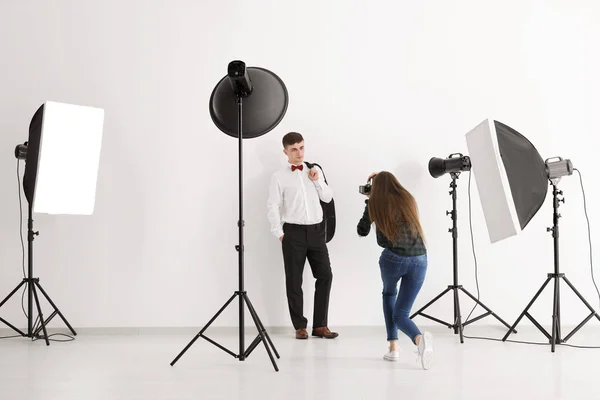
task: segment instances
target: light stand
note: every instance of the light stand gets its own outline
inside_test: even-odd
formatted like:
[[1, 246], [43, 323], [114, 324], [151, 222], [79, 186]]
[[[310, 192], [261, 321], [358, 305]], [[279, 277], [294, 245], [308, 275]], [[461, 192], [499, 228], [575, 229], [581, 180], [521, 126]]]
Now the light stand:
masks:
[[[23, 332], [2, 318], [0, 320], [22, 336], [32, 338], [41, 338], [40, 331], [49, 346], [49, 338], [46, 326], [57, 314], [75, 336], [75, 331], [41, 285], [39, 278], [34, 278], [33, 263], [33, 241], [39, 232], [33, 230], [33, 213], [91, 215], [94, 209], [96, 184], [100, 153], [104, 118], [104, 110], [99, 108], [48, 101], [41, 105], [35, 113], [30, 123], [28, 141], [16, 146], [14, 153], [17, 160], [25, 160], [25, 168], [22, 187], [28, 206], [27, 231], [28, 253], [28, 269], [27, 274], [11, 293], [0, 304], [1, 308], [23, 285], [28, 292], [27, 334]], [[44, 318], [39, 300], [38, 289], [54, 310], [48, 317]], [[34, 300], [38, 315], [34, 320], [33, 309]]]
[[[243, 169], [242, 150], [243, 138], [250, 138], [259, 136], [273, 129], [281, 120], [287, 108], [287, 91], [282, 81], [270, 71], [255, 67], [246, 69], [245, 64], [240, 61], [235, 61], [229, 64], [228, 75], [219, 82], [211, 96], [211, 116], [217, 127], [228, 135], [238, 137], [238, 154], [239, 166], [238, 170], [239, 212], [238, 226], [239, 244], [234, 247], [238, 253], [238, 282], [239, 288], [187, 345], [169, 365], [173, 366], [179, 359], [193, 344], [200, 337], [206, 340], [232, 356], [242, 361], [246, 360], [255, 348], [262, 342], [269, 356], [275, 371], [279, 370], [270, 348], [279, 360], [280, 356], [252, 304], [244, 287], [244, 229], [245, 223], [243, 217]], [[237, 296], [239, 300], [239, 350], [237, 354], [204, 335], [205, 331], [232, 302]], [[244, 319], [245, 306], [247, 306], [258, 332], [257, 336], [249, 346], [245, 348], [244, 336], [245, 332]], [[249, 121], [249, 129], [243, 130], [243, 119], [242, 100], [244, 96], [250, 104]], [[232, 125], [232, 111], [230, 105], [234, 98], [236, 106], [236, 129]], [[227, 77], [231, 84], [231, 88], [227, 87]]]
[[[29, 202], [28, 211], [28, 231], [27, 235], [28, 247], [28, 271], [27, 278], [23, 278], [22, 282], [18, 284], [12, 292], [0, 303], [1, 308], [22, 286], [26, 285], [28, 292], [28, 326], [26, 334], [2, 318], [0, 320], [22, 336], [32, 338], [40, 338], [39, 333], [43, 331], [46, 344], [49, 345], [49, 337], [47, 332], [46, 325], [58, 314], [73, 335], [77, 335], [75, 331], [46, 292], [39, 283], [39, 278], [33, 278], [33, 246], [34, 236], [40, 235], [38, 231], [33, 232], [32, 206]], [[38, 296], [37, 289], [39, 290], [50, 304], [54, 310], [47, 319], [44, 319]], [[32, 298], [35, 300], [40, 326], [35, 329], [33, 318], [33, 305]]]
[[[477, 177], [477, 184], [491, 244], [515, 235], [525, 228], [540, 209], [547, 198], [549, 180], [553, 189], [553, 227], [546, 229], [552, 233], [554, 241], [554, 272], [547, 275], [547, 279], [502, 339], [504, 342], [525, 315], [550, 341], [553, 353], [557, 344], [564, 343], [594, 316], [600, 321], [599, 316], [559, 269], [559, 232], [558, 221], [561, 216], [558, 212], [559, 202], [565, 199], [558, 197], [563, 193], [556, 188], [562, 176], [572, 175], [574, 169], [571, 160], [560, 157], [551, 157], [544, 161], [534, 145], [526, 138], [514, 129], [496, 120], [485, 119], [465, 135]], [[560, 323], [560, 279], [564, 280], [591, 312], [569, 335], [562, 339]], [[548, 332], [527, 312], [550, 281], [554, 279], [554, 289], [552, 323], [552, 333]]]
[[[547, 278], [538, 291], [503, 338], [502, 341], [505, 341], [513, 330], [525, 315], [551, 342], [551, 351], [555, 353], [555, 345], [567, 342], [570, 338], [594, 316], [600, 321], [600, 316], [584, 298], [567, 278], [564, 273], [560, 273], [559, 262], [559, 232], [558, 221], [561, 216], [558, 212], [559, 202], [564, 202], [564, 198], [559, 198], [563, 192], [557, 189], [557, 181], [551, 182], [553, 189], [553, 228], [547, 228], [547, 232], [552, 232], [554, 251], [554, 273], [548, 273]], [[560, 279], [564, 280], [582, 302], [584, 303], [591, 313], [576, 327], [566, 337], [562, 338], [560, 318]], [[541, 293], [552, 279], [554, 282], [553, 307], [552, 322], [552, 334], [549, 334], [531, 315], [528, 311]]]
[[[453, 243], [453, 284], [449, 286], [437, 296], [423, 307], [410, 316], [411, 319], [418, 315], [425, 317], [453, 329], [455, 334], [460, 334], [460, 342], [464, 344], [463, 331], [464, 326], [491, 315], [507, 327], [509, 327], [509, 325], [485, 305], [470, 293], [461, 285], [459, 285], [458, 274], [458, 247], [457, 240], [458, 236], [457, 221], [457, 190], [457, 182], [460, 172], [456, 171], [449, 173], [452, 179], [450, 185], [451, 190], [449, 193], [452, 197], [452, 210], [445, 213], [451, 217], [453, 224], [449, 231], [452, 235]], [[426, 314], [422, 312], [452, 290], [454, 301], [454, 321], [452, 324]], [[479, 305], [487, 311], [487, 312], [463, 323], [461, 314], [459, 296], [459, 290], [463, 292]], [[432, 173], [434, 177], [438, 174]]]

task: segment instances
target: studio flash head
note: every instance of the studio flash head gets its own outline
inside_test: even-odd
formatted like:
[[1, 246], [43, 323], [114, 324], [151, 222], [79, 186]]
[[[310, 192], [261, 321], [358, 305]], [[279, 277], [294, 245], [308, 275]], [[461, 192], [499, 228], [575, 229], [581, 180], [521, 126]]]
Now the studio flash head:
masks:
[[242, 61], [237, 60], [229, 63], [228, 68], [228, 77], [231, 87], [236, 95], [243, 97], [247, 97], [252, 93], [253, 89], [253, 85], [246, 68], [246, 64]]
[[27, 156], [28, 144], [28, 142], [24, 142], [23, 144], [18, 144], [15, 148], [14, 152], [15, 158], [19, 159], [20, 160], [26, 160]]
[[563, 176], [569, 176], [573, 174], [574, 168], [571, 160], [560, 157], [553, 157], [545, 160], [546, 171], [548, 178], [552, 183], [556, 185], [560, 181]]
[[471, 167], [471, 161], [469, 156], [464, 156], [460, 153], [455, 153], [444, 159], [434, 157], [430, 159], [428, 167], [431, 177], [437, 178], [447, 173], [459, 173], [462, 171], [470, 171]]

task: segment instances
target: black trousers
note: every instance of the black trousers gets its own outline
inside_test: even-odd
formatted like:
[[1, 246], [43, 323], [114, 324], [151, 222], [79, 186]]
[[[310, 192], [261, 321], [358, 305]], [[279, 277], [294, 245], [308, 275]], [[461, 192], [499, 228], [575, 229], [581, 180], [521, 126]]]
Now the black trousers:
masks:
[[298, 225], [285, 223], [283, 226], [284, 234], [282, 245], [286, 279], [286, 288], [289, 310], [294, 329], [306, 328], [308, 322], [303, 313], [303, 292], [302, 287], [304, 266], [307, 259], [311, 268], [313, 276], [316, 280], [315, 285], [313, 320], [313, 328], [327, 326], [328, 318], [329, 299], [333, 276], [331, 268], [328, 250], [326, 244], [326, 238], [323, 224], [309, 225]]

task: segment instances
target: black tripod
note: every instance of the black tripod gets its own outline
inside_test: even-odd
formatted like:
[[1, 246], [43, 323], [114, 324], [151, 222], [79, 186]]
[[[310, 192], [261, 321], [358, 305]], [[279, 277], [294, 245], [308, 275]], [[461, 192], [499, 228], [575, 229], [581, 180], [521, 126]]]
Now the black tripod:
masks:
[[[564, 202], [564, 197], [560, 199], [557, 197], [563, 193], [557, 189], [556, 183], [551, 182], [553, 189], [553, 228], [547, 228], [547, 232], [552, 232], [554, 247], [554, 273], [548, 273], [546, 280], [527, 306], [507, 333], [502, 340], [505, 341], [510, 334], [512, 329], [519, 323], [521, 319], [525, 316], [550, 340], [551, 346], [551, 351], [554, 352], [556, 344], [564, 343], [569, 339], [594, 316], [600, 321], [600, 317], [593, 308], [583, 297], [571, 283], [564, 274], [559, 272], [559, 232], [558, 221], [561, 216], [558, 212], [559, 202]], [[576, 327], [565, 338], [561, 338], [560, 307], [560, 279], [563, 279], [572, 290], [587, 307], [591, 313]], [[552, 333], [551, 335], [527, 312], [544, 289], [553, 278], [554, 282], [553, 312], [552, 317]]]
[[[26, 285], [28, 290], [28, 328], [26, 334], [2, 318], [0, 320], [2, 322], [24, 337], [35, 338], [41, 338], [40, 331], [43, 331], [46, 344], [49, 345], [49, 337], [47, 333], [46, 325], [58, 314], [72, 333], [76, 335], [75, 331], [39, 283], [39, 278], [33, 278], [33, 244], [34, 236], [39, 235], [39, 232], [33, 232], [32, 206], [29, 202], [28, 213], [28, 231], [27, 235], [28, 245], [28, 274], [4, 300], [0, 304], [1, 308], [22, 286]], [[44, 319], [38, 296], [37, 289], [40, 291], [53, 308], [54, 310], [47, 319]], [[40, 325], [34, 328], [33, 319], [33, 298], [35, 301]]]
[[[243, 140], [242, 135], [242, 97], [237, 95], [238, 117], [239, 169], [239, 218], [238, 222], [239, 236], [239, 244], [235, 247], [239, 255], [239, 288], [210, 320], [169, 365], [173, 366], [178, 360], [192, 345], [200, 336], [239, 360], [243, 362], [262, 341], [276, 371], [279, 371], [278, 367], [271, 352], [270, 345], [277, 358], [281, 358], [280, 357], [253, 306], [244, 288], [244, 241], [243, 230], [244, 226], [243, 213], [242, 145]], [[239, 295], [239, 353], [236, 354], [223, 346], [204, 335], [204, 333], [208, 328], [233, 300]], [[258, 335], [246, 350], [244, 340], [244, 302], [245, 302], [252, 317], [258, 331]]]
[[[460, 342], [464, 344], [463, 333], [463, 327], [487, 316], [492, 315], [508, 328], [510, 326], [490, 309], [460, 285], [458, 283], [458, 252], [457, 239], [458, 235], [457, 222], [457, 210], [456, 206], [457, 192], [456, 190], [457, 184], [456, 182], [459, 176], [459, 171], [450, 173], [452, 179], [450, 186], [451, 190], [449, 193], [452, 197], [452, 203], [453, 207], [452, 211], [446, 211], [446, 215], [450, 215], [454, 225], [448, 231], [452, 233], [453, 243], [453, 284], [448, 286], [446, 289], [410, 317], [411, 319], [418, 315], [425, 317], [453, 329], [455, 334], [460, 334]], [[454, 324], [449, 323], [423, 313], [423, 311], [451, 290], [453, 291], [454, 299]], [[461, 318], [461, 314], [459, 298], [459, 290], [463, 292], [488, 312], [462, 323]]]

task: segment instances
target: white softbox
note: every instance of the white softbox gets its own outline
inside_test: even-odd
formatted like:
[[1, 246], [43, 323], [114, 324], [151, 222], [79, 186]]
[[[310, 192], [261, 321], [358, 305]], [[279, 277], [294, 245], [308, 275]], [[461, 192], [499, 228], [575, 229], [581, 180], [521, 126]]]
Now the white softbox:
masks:
[[548, 186], [548, 177], [543, 159], [530, 141], [513, 129], [498, 121], [486, 119], [465, 135], [472, 166], [490, 240], [493, 243], [518, 234], [529, 222], [541, 207], [546, 197]]
[[91, 215], [94, 211], [97, 180], [104, 119], [104, 110], [99, 108], [48, 101], [37, 110], [30, 124], [29, 137], [24, 178], [24, 192], [35, 213]]

